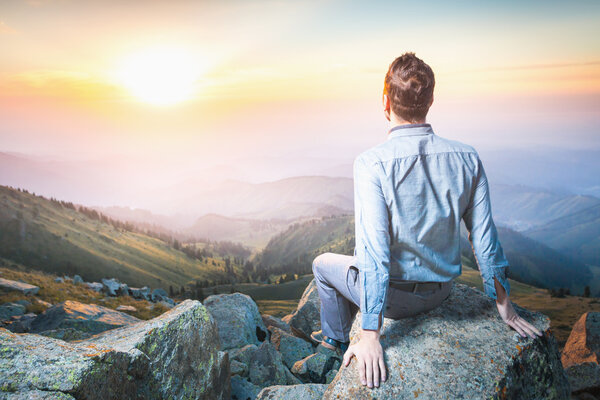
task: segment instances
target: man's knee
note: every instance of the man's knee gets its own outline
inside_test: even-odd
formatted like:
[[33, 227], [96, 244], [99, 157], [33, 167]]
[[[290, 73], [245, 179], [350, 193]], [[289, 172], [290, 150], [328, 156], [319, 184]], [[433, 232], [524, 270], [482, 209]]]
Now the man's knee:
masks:
[[319, 280], [322, 280], [322, 271], [324, 255], [327, 253], [323, 253], [315, 257], [312, 262], [312, 269], [314, 277]]

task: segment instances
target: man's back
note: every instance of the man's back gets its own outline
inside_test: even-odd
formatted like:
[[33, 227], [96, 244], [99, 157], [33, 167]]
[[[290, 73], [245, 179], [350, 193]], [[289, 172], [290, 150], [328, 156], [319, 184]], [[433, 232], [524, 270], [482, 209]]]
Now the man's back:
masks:
[[[410, 124], [396, 127], [391, 130], [386, 141], [361, 153], [355, 160], [355, 179], [369, 181], [371, 185], [378, 182], [386, 207], [379, 210], [377, 221], [357, 221], [357, 246], [364, 246], [365, 254], [373, 253], [373, 259], [385, 254], [386, 243], [374, 243], [370, 241], [377, 229], [386, 226], [383, 219], [388, 219], [389, 246], [388, 263], [389, 279], [394, 280], [431, 281], [447, 281], [461, 274], [460, 238], [459, 233], [461, 220], [464, 216], [485, 281], [495, 268], [505, 268], [507, 264], [498, 241], [495, 227], [492, 220], [485, 174], [477, 153], [471, 146], [436, 135], [429, 124]], [[355, 201], [360, 202], [364, 200], [372, 202], [367, 193], [355, 193]], [[493, 282], [489, 278], [486, 293]], [[356, 191], [361, 187], [359, 181]]]

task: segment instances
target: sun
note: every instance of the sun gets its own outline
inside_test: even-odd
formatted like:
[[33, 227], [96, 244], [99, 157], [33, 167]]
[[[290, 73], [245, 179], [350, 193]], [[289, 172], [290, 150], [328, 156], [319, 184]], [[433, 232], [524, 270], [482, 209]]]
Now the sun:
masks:
[[195, 93], [195, 88], [201, 71], [198, 64], [187, 50], [175, 47], [154, 47], [135, 52], [124, 58], [117, 69], [116, 76], [119, 83], [123, 86], [134, 96], [140, 100], [147, 103], [161, 106], [172, 105], [192, 98]]

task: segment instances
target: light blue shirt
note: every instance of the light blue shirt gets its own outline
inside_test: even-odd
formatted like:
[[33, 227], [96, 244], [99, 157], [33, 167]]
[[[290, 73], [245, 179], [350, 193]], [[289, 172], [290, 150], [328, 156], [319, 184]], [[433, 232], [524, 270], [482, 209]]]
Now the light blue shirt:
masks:
[[355, 250], [360, 278], [361, 292], [360, 305], [363, 329], [378, 329], [380, 316], [386, 302], [389, 280], [437, 282], [449, 281], [461, 274], [460, 233], [460, 221], [464, 220], [483, 280], [485, 293], [492, 298], [497, 298], [493, 279], [495, 276], [509, 294], [510, 288], [507, 279], [508, 263], [504, 255], [492, 217], [487, 178], [481, 161], [475, 149], [467, 144], [443, 138], [434, 133], [430, 124], [409, 124], [391, 128], [386, 141], [359, 154], [354, 161]]

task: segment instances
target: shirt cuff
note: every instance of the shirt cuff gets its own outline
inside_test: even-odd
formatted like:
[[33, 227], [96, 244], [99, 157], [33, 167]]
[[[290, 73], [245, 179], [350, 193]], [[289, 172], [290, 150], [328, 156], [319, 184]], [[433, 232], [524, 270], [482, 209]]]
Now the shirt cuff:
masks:
[[369, 330], [378, 330], [379, 328], [379, 319], [380, 313], [363, 313], [362, 316], [362, 326], [361, 324], [362, 329]]
[[507, 296], [510, 295], [510, 285], [507, 276], [508, 267], [494, 267], [491, 274], [484, 280], [484, 290], [486, 294], [493, 299], [497, 299], [497, 295], [494, 282], [494, 277], [496, 278], [505, 290]]

